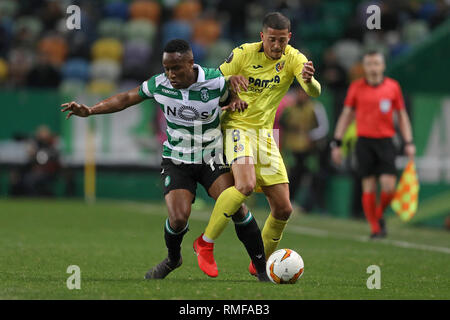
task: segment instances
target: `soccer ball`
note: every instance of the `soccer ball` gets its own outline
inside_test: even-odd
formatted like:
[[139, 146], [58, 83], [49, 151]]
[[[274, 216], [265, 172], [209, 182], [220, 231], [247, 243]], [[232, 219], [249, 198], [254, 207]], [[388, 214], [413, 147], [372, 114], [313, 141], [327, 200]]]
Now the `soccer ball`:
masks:
[[269, 278], [273, 283], [280, 284], [292, 284], [296, 282], [302, 275], [304, 271], [304, 263], [302, 257], [298, 253], [293, 250], [289, 249], [280, 249], [271, 254], [267, 262], [266, 269], [267, 274]]

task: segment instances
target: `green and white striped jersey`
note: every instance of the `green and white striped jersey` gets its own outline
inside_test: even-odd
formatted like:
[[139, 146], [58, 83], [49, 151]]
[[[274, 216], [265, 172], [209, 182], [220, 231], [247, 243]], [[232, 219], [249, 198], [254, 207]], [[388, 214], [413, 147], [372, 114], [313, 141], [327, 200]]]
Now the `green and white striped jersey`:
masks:
[[195, 163], [210, 162], [213, 157], [218, 156], [218, 151], [222, 153], [222, 136], [220, 124], [221, 108], [218, 104], [227, 100], [229, 92], [225, 79], [218, 69], [205, 68], [195, 64], [193, 65], [198, 71], [198, 80], [189, 87], [184, 89], [174, 89], [169, 80], [164, 73], [158, 74], [143, 82], [139, 90], [140, 97], [151, 98], [158, 102], [165, 116], [167, 123], [167, 139], [163, 145], [163, 158], [170, 158], [186, 163]]

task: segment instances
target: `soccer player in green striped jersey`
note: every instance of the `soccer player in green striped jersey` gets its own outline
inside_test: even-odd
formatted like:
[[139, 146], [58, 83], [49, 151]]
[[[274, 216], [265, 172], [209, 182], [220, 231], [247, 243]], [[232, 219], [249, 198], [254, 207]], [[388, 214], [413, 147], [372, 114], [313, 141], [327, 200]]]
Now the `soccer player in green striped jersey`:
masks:
[[[90, 107], [73, 101], [61, 105], [63, 113], [68, 110], [67, 119], [74, 115], [82, 117], [117, 112], [148, 99], [154, 99], [164, 112], [167, 124], [167, 139], [163, 145], [161, 178], [163, 182], [165, 199], [168, 210], [168, 218], [165, 223], [164, 234], [168, 255], [164, 260], [146, 273], [145, 279], [162, 279], [182, 264], [181, 245], [183, 237], [188, 230], [188, 222], [192, 204], [195, 200], [197, 183], [201, 184], [212, 198], [217, 199], [223, 190], [233, 186], [234, 182], [229, 167], [223, 160], [223, 143], [220, 122], [220, 115], [223, 110], [230, 112], [240, 112], [248, 106], [231, 91], [223, 75], [217, 70], [202, 67], [194, 63], [192, 51], [188, 43], [183, 40], [176, 39], [167, 43], [164, 50], [162, 62], [165, 72], [152, 77], [140, 86], [126, 92], [117, 94]], [[237, 236], [243, 243], [258, 270], [259, 280], [266, 282], [264, 249], [260, 231], [255, 220], [243, 204], [233, 216]], [[213, 249], [213, 242], [203, 247]]]

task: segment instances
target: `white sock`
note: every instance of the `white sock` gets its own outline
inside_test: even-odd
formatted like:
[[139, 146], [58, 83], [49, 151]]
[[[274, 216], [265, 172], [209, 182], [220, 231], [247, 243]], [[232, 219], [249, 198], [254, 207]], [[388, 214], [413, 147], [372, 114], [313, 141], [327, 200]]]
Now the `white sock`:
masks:
[[203, 234], [202, 237], [202, 239], [206, 242], [210, 243], [214, 243], [214, 240], [207, 237]]

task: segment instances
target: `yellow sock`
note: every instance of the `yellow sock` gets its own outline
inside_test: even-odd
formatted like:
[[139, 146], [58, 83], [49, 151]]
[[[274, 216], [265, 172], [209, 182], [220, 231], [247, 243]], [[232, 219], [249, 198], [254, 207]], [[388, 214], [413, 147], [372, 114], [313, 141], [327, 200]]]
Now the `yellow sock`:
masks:
[[229, 221], [232, 216], [240, 207], [247, 197], [236, 189], [234, 186], [232, 186], [223, 191], [218, 198], [215, 204], [214, 208], [207, 226], [205, 230], [204, 235], [210, 239], [214, 240], [217, 239], [226, 227]]
[[269, 214], [268, 218], [267, 218], [261, 234], [263, 240], [266, 259], [268, 259], [271, 254], [275, 251], [282, 237], [283, 232], [286, 225], [287, 221], [275, 219], [272, 215], [273, 214]]

